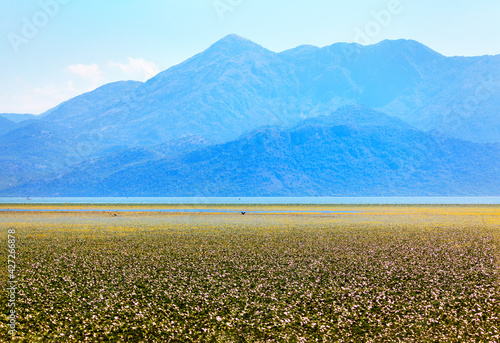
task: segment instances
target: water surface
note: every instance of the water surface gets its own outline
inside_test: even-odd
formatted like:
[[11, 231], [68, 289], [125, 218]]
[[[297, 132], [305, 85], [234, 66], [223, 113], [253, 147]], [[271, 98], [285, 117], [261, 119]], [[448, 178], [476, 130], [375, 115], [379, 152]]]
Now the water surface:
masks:
[[281, 204], [332, 205], [379, 204], [385, 204], [389, 205], [404, 204], [441, 204], [445, 205], [462, 204], [475, 204], [479, 205], [500, 204], [500, 197], [35, 197], [31, 198], [9, 197], [0, 197], [0, 204], [187, 204], [194, 205], [217, 204], [226, 204], [230, 205], [243, 204]]

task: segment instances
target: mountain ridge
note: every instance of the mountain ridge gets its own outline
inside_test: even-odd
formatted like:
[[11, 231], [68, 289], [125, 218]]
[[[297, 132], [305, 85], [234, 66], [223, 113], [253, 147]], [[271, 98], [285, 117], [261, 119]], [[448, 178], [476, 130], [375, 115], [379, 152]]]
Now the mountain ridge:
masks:
[[[260, 128], [241, 136], [237, 140], [190, 149], [177, 155], [156, 159], [146, 159], [122, 168], [94, 174], [79, 170], [47, 180], [29, 183], [0, 193], [11, 196], [264, 196], [394, 196], [437, 195], [441, 196], [500, 195], [500, 184], [497, 177], [500, 173], [499, 144], [472, 143], [422, 132], [403, 123], [399, 126], [394, 126], [390, 117], [362, 107], [356, 106], [341, 109], [322, 122], [315, 118], [306, 120], [291, 128], [276, 126]], [[349, 120], [344, 114], [355, 111], [359, 112]]]
[[[144, 82], [125, 81], [109, 84], [64, 102], [35, 119], [29, 120], [0, 136], [1, 164], [0, 171], [0, 189], [69, 170], [76, 164], [128, 149], [152, 149], [159, 145], [189, 137], [200, 137], [203, 141], [221, 144], [239, 139], [244, 134], [268, 126], [294, 127], [304, 120], [317, 117], [324, 124], [333, 118], [327, 115], [347, 106], [356, 105], [385, 113], [384, 121], [397, 128], [403, 125], [401, 121], [419, 130], [431, 132], [433, 136], [450, 137], [477, 143], [500, 142], [500, 55], [470, 58], [446, 57], [415, 41], [407, 40], [385, 41], [369, 46], [339, 43], [323, 47], [302, 46], [280, 52], [273, 52], [240, 36], [230, 35], [211, 45], [208, 49]], [[377, 123], [366, 121], [373, 126]]]

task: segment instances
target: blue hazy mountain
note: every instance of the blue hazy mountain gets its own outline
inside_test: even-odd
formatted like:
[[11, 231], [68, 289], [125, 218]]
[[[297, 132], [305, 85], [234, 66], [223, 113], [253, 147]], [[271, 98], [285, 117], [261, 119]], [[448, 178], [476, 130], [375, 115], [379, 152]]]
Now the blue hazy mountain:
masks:
[[44, 121], [62, 124], [81, 133], [99, 129], [104, 138], [103, 147], [108, 148], [113, 145], [136, 146], [153, 146], [169, 140], [193, 135], [220, 142], [236, 138], [242, 133], [264, 125], [282, 124], [293, 125], [301, 120], [330, 112], [346, 105], [361, 104], [400, 118], [424, 131], [435, 130], [452, 137], [473, 141], [488, 142], [500, 142], [500, 117], [497, 110], [500, 106], [500, 56], [466, 57], [445, 57], [417, 42], [409, 40], [386, 41], [370, 46], [340, 43], [322, 48], [303, 46], [280, 53], [275, 53], [237, 35], [230, 35], [219, 41], [200, 54], [159, 74], [143, 84], [132, 82], [110, 84], [64, 103], [45, 113]]
[[[93, 91], [81, 95], [64, 102], [52, 109], [42, 114], [42, 120], [47, 122], [56, 123], [63, 123], [70, 128], [77, 127], [81, 129], [89, 124], [85, 121], [91, 121], [99, 120], [99, 117], [120, 107], [122, 103], [129, 95], [132, 92], [139, 87], [143, 83], [136, 81], [119, 81], [102, 86]], [[90, 125], [91, 130], [96, 127]]]
[[39, 119], [43, 116], [38, 115], [28, 114], [6, 113], [0, 113], [0, 117], [7, 119], [16, 123], [19, 123], [27, 120], [34, 119]]
[[500, 143], [474, 143], [420, 131], [399, 120], [363, 107], [346, 107], [329, 115], [306, 120], [290, 128], [271, 126], [260, 128], [227, 143], [192, 148], [178, 154], [170, 151], [164, 156], [129, 158], [130, 151], [114, 155], [113, 163], [83, 163], [67, 173], [53, 178], [32, 182], [4, 191], [4, 195], [35, 196], [283, 196], [327, 196], [344, 195], [381, 196], [442, 195], [449, 196], [472, 195], [498, 195], [500, 191]]
[[29, 125], [15, 129], [0, 137], [0, 188], [11, 186], [52, 173], [53, 171], [61, 169], [61, 165], [68, 154], [68, 139], [64, 138], [69, 134], [63, 128], [37, 120]]
[[18, 126], [19, 125], [15, 122], [0, 116], [0, 136], [5, 134], [17, 128]]
[[[7, 132], [0, 136], [0, 188], [7, 187], [59, 171], [63, 171], [67, 167], [95, 155], [109, 153], [108, 149], [102, 144], [103, 138], [99, 127], [93, 127], [85, 117], [98, 117], [113, 107], [141, 83], [132, 81], [109, 84], [90, 92], [71, 99], [38, 116], [34, 119], [28, 116], [26, 120], [18, 122], [16, 127], [10, 128]], [[120, 149], [116, 145], [113, 149]]]
[[42, 117], [38, 116], [29, 114], [19, 114], [7, 113], [5, 114], [0, 114], [0, 136], [4, 135], [12, 131], [23, 127], [35, 122]]
[[445, 57], [417, 42], [409, 40], [385, 41], [369, 46], [339, 43], [323, 48], [304, 46], [281, 53], [281, 57], [293, 65], [302, 86], [301, 93], [309, 93], [309, 98], [314, 99], [313, 103], [328, 103], [332, 106], [339, 106], [350, 102], [367, 106], [400, 118], [420, 129], [426, 131], [435, 130], [447, 136], [481, 142], [500, 142], [500, 116], [498, 112], [500, 105], [500, 56], [464, 57]]
[[420, 130], [442, 136], [475, 142], [500, 142], [500, 56], [464, 57], [445, 57], [417, 42], [409, 40], [385, 41], [369, 46], [340, 43], [325, 47], [302, 46], [279, 53], [272, 52], [255, 43], [235, 35], [230, 35], [217, 42], [206, 50], [178, 65], [172, 67], [144, 83], [129, 81], [109, 84], [65, 102], [34, 119], [22, 122], [22, 126], [0, 135], [0, 188], [11, 187], [26, 181], [68, 172], [74, 165], [132, 149], [150, 149], [162, 144], [197, 136], [201, 141], [223, 144], [261, 127], [278, 126], [287, 129], [306, 119], [327, 115], [345, 106], [360, 104], [382, 112]]

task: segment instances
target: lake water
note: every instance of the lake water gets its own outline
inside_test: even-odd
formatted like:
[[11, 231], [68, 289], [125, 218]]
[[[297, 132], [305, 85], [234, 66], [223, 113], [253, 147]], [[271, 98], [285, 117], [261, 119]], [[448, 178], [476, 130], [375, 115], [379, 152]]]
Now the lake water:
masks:
[[97, 209], [54, 209], [0, 209], [0, 213], [5, 212], [82, 212], [97, 212], [101, 213], [105, 212], [116, 213], [179, 213], [228, 213], [261, 214], [265, 213], [284, 214], [318, 214], [316, 213], [325, 214], [336, 214], [361, 213], [356, 211], [303, 211], [299, 210], [295, 211], [273, 210], [262, 211], [256, 210], [246, 210], [243, 212], [240, 210], [214, 209]]
[[0, 204], [189, 204], [193, 205], [216, 204], [226, 204], [230, 205], [245, 204], [330, 204], [336, 205], [343, 204], [479, 204], [500, 204], [500, 197], [38, 197], [30, 198], [8, 197], [0, 197]]

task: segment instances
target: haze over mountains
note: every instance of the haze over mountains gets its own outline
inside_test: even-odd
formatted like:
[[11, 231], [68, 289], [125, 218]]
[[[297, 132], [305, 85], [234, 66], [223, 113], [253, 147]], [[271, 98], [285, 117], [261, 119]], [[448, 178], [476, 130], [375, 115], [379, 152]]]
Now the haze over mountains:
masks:
[[141, 195], [156, 196], [215, 195], [500, 195], [500, 56], [464, 57], [445, 57], [414, 41], [386, 41], [370, 46], [341, 43], [322, 48], [302, 46], [279, 53], [272, 52], [244, 38], [230, 35], [188, 60], [161, 73], [144, 83], [132, 81], [112, 83], [67, 101], [34, 119], [15, 120], [15, 115], [0, 115], [0, 195], [42, 196], [72, 196]]

